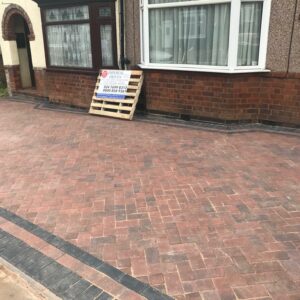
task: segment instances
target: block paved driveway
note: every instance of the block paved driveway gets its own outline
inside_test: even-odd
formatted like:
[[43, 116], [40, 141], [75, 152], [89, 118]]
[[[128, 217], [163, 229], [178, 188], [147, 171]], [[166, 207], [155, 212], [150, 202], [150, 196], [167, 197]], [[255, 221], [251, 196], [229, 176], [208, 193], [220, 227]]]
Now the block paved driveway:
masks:
[[132, 122], [53, 111], [37, 110], [30, 104], [11, 102], [0, 100], [0, 205], [15, 213], [73, 243], [124, 271], [177, 299], [290, 299], [300, 299], [300, 137], [260, 132], [228, 134], [138, 122]]

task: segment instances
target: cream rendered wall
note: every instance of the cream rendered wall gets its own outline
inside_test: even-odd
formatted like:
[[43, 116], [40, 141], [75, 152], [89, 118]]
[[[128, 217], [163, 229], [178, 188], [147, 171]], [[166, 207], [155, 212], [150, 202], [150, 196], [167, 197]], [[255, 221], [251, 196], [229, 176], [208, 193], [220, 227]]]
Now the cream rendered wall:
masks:
[[[3, 15], [5, 8], [11, 4], [15, 4], [21, 6], [26, 12], [31, 20], [35, 36], [35, 40], [30, 42], [32, 58], [33, 68], [45, 68], [46, 64], [44, 46], [40, 9], [34, 1], [30, 0], [12, 0], [7, 4], [0, 3], [0, 19], [2, 23]], [[3, 57], [4, 65], [18, 65], [19, 61], [17, 49], [15, 41], [4, 41], [2, 37], [2, 28], [0, 25], [0, 43]]]

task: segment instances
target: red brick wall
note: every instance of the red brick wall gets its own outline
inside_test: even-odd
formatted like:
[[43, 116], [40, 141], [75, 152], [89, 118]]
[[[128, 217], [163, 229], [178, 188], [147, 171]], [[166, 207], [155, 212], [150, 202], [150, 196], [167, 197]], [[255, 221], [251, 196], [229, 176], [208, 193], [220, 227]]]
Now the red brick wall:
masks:
[[47, 87], [49, 100], [53, 102], [60, 103], [68, 104], [76, 106], [85, 108], [89, 107], [91, 102], [96, 83], [97, 75], [76, 74], [72, 73], [58, 72], [49, 71], [47, 74]]
[[46, 79], [46, 71], [43, 69], [34, 69], [35, 83], [36, 87], [36, 91], [38, 95], [43, 97], [47, 97]]
[[[145, 102], [147, 110], [163, 113], [170, 113], [178, 115], [188, 115], [195, 118], [217, 119], [224, 121], [269, 121], [279, 123], [300, 125], [300, 74], [287, 74], [275, 73], [253, 74], [219, 74], [190, 72], [145, 70], [145, 78], [143, 92], [140, 102]], [[78, 74], [63, 72], [58, 72], [35, 69], [36, 87], [36, 95], [48, 96], [50, 101], [88, 108], [91, 102], [97, 75]], [[14, 66], [7, 69], [9, 75], [10, 83], [13, 92], [17, 91], [21, 86], [19, 67]]]
[[18, 65], [14, 65], [16, 66], [5, 66], [6, 77], [8, 82], [9, 88], [11, 92], [15, 92], [20, 89], [22, 88], [20, 72], [20, 66]]
[[274, 73], [262, 78], [259, 98], [260, 100], [259, 109], [260, 107], [259, 116], [260, 120], [272, 121], [290, 124], [295, 124], [300, 125], [300, 74], [289, 74], [286, 78], [286, 74]]
[[46, 74], [44, 69], [34, 69], [34, 72], [36, 87], [35, 87], [31, 89], [23, 89], [22, 86], [20, 70], [20, 66], [18, 65], [14, 65], [16, 66], [4, 66], [8, 80], [8, 84], [10, 89], [12, 93], [17, 93], [21, 90], [22, 92], [26, 91], [26, 93], [30, 95], [31, 94], [34, 96], [47, 97], [46, 80]]
[[144, 94], [146, 99], [146, 106], [149, 111], [155, 111], [169, 113], [188, 115], [194, 117], [207, 118], [231, 121], [256, 121], [261, 120], [300, 125], [300, 78], [290, 74], [286, 79], [284, 74], [217, 74], [205, 73], [145, 70]]

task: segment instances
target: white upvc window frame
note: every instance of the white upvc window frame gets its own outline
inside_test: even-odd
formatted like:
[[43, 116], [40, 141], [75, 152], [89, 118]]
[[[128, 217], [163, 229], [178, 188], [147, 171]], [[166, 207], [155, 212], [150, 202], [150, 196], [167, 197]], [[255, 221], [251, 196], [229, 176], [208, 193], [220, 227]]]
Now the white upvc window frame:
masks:
[[[243, 73], [266, 72], [270, 72], [266, 68], [266, 60], [268, 40], [270, 13], [271, 14], [271, 0], [199, 0], [176, 2], [157, 4], [149, 4], [149, 0], [140, 0], [140, 17], [141, 57], [141, 62], [140, 67], [146, 69], [180, 70], [187, 71], [209, 72], [220, 73]], [[149, 47], [149, 9], [162, 8], [184, 7], [211, 4], [221, 4], [224, 3], [231, 3], [229, 43], [228, 58], [228, 66], [222, 66], [201, 65], [179, 64], [150, 63]], [[263, 2], [263, 6], [260, 41], [259, 58], [258, 65], [254, 66], [237, 66], [239, 33], [241, 2]]]

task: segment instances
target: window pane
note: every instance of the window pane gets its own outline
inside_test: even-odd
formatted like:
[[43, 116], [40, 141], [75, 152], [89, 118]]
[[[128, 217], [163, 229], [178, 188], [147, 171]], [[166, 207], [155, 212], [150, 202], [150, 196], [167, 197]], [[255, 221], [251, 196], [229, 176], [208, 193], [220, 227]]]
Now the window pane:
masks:
[[238, 66], [254, 66], [258, 65], [259, 57], [260, 40], [261, 30], [263, 3], [261, 2], [245, 2], [241, 4], [241, 10], [239, 32], [239, 37], [238, 60]]
[[230, 3], [225, 4], [205, 5], [199, 6], [152, 9], [149, 11], [150, 49], [150, 62], [154, 63], [177, 64], [211, 65], [222, 66], [226, 66], [228, 62], [229, 31], [230, 19]]
[[79, 25], [59, 25], [47, 26], [47, 35], [50, 64], [52, 66], [82, 67], [91, 68], [92, 66], [91, 44], [90, 37], [90, 28], [89, 24], [81, 24]]
[[46, 12], [46, 22], [58, 22], [65, 21], [84, 20], [88, 20], [89, 18], [89, 11], [88, 6], [76, 6], [78, 7], [73, 7], [54, 9], [47, 9]]
[[110, 25], [101, 25], [100, 29], [101, 41], [102, 61], [102, 66], [112, 66], [113, 64], [113, 54], [112, 35], [112, 26]]

